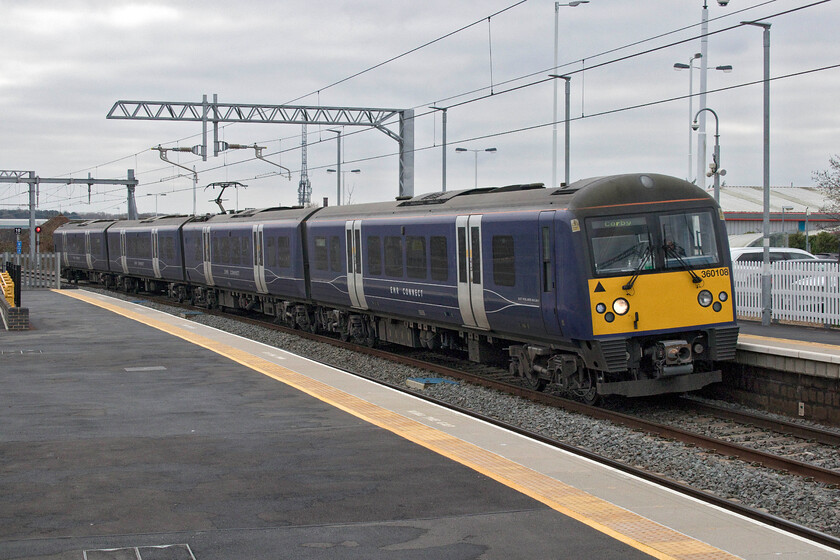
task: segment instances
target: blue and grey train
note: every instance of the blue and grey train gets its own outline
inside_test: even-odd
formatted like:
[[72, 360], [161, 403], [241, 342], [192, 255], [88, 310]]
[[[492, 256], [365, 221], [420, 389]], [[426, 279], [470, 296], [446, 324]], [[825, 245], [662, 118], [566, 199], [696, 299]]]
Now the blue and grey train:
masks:
[[462, 350], [474, 362], [506, 362], [511, 371], [539, 390], [550, 383], [587, 402], [601, 395], [641, 396], [697, 390], [722, 378], [714, 362], [734, 359], [737, 336], [730, 257], [722, 212], [713, 199], [701, 189], [683, 180], [657, 174], [627, 174], [582, 180], [562, 189], [533, 184], [432, 193], [389, 202], [318, 208], [274, 208], [208, 216], [166, 216], [137, 221], [87, 221], [67, 223], [55, 232], [56, 249], [62, 254], [65, 278], [102, 283], [118, 289], [157, 292], [198, 305], [258, 311], [296, 329], [329, 332], [370, 345], [380, 341], [417, 348]]

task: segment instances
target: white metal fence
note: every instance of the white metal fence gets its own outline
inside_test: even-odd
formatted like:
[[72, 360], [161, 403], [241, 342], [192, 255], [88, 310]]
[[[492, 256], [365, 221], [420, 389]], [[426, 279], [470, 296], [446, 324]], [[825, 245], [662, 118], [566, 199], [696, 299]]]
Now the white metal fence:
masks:
[[[778, 321], [808, 323], [823, 325], [840, 325], [840, 265], [834, 262], [818, 261], [780, 261], [771, 264], [771, 318]], [[733, 263], [733, 270], [737, 312], [740, 317], [760, 319], [762, 310], [761, 291], [761, 279], [762, 263]]]
[[36, 253], [35, 258], [31, 258], [29, 254], [20, 254], [8, 253], [0, 253], [0, 270], [4, 267], [6, 262], [10, 262], [21, 267], [21, 281], [23, 289], [47, 289], [52, 288], [59, 289], [61, 280], [60, 253]]

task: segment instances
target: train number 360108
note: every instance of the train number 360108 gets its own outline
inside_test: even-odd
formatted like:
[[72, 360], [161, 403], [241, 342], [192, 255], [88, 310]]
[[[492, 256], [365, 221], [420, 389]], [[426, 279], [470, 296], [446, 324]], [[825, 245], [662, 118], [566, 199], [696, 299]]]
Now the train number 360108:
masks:
[[730, 272], [728, 268], [722, 268], [718, 269], [709, 269], [701, 271], [701, 277], [706, 278], [711, 278], [721, 276], [729, 276]]

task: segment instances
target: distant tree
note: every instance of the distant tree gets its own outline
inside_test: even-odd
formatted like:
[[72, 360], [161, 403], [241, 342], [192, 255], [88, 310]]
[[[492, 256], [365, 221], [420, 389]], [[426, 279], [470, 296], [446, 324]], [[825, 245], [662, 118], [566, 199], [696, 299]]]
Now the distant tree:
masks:
[[824, 212], [832, 214], [840, 218], [840, 156], [836, 155], [829, 158], [829, 169], [820, 171], [813, 172], [812, 176], [818, 188], [825, 197], [825, 205], [820, 209]]

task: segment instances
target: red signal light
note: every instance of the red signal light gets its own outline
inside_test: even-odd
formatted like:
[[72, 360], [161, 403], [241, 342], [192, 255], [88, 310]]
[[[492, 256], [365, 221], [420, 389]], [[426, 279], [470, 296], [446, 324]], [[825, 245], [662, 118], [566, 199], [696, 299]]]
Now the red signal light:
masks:
[[41, 233], [41, 228], [42, 230], [41, 226], [36, 226], [35, 231], [37, 233]]

